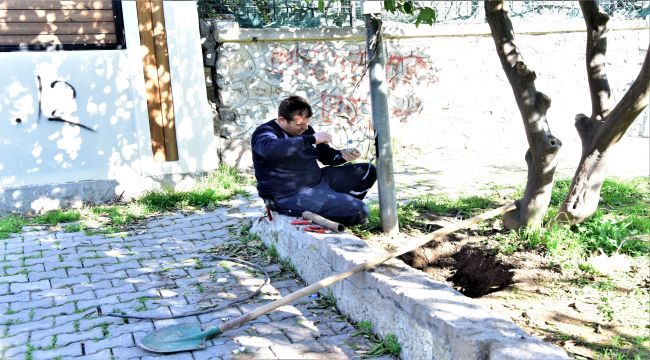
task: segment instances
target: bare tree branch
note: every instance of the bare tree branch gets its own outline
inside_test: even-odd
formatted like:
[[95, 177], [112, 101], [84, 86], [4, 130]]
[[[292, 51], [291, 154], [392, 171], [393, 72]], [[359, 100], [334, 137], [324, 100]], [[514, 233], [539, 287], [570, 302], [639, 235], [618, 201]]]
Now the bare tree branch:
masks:
[[609, 16], [600, 10], [597, 1], [592, 0], [588, 1], [579, 1], [587, 29], [586, 56], [586, 62], [592, 106], [592, 112], [591, 119], [594, 121], [602, 121], [609, 113], [613, 107], [612, 100], [611, 91], [606, 73], [605, 58], [607, 47], [607, 24], [609, 20]]
[[602, 151], [618, 142], [641, 112], [648, 106], [650, 98], [650, 51], [650, 45], [649, 45], [642, 67], [636, 79], [623, 97], [605, 119], [605, 124], [597, 129], [595, 147]]

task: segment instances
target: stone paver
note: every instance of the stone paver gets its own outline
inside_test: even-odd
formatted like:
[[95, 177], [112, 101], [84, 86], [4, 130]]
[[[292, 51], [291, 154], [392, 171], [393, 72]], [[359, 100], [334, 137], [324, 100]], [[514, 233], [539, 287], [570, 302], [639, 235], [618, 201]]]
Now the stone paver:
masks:
[[[104, 315], [111, 312], [156, 316], [182, 314], [248, 294], [263, 282], [257, 273], [237, 264], [221, 265], [221, 260], [206, 258], [204, 251], [225, 242], [238, 240], [230, 231], [245, 225], [263, 213], [259, 200], [241, 198], [211, 212], [175, 213], [154, 218], [134, 228], [122, 237], [48, 231], [44, 226], [31, 227], [0, 242], [0, 303], [0, 359], [138, 359], [195, 360], [316, 358], [321, 359], [347, 359], [361, 357], [354, 349], [368, 349], [372, 344], [360, 337], [350, 337], [355, 329], [332, 309], [319, 309], [313, 297], [306, 297], [269, 315], [264, 315], [247, 324], [208, 341], [206, 350], [167, 355], [151, 354], [135, 345], [139, 339], [157, 328], [180, 323], [200, 323], [205, 327], [217, 325], [298, 289], [305, 285], [295, 274], [283, 272], [278, 264], [265, 265], [272, 278], [272, 284], [264, 288], [263, 294], [238, 305], [197, 316], [171, 320], [126, 320]], [[224, 277], [227, 282], [216, 282]]]

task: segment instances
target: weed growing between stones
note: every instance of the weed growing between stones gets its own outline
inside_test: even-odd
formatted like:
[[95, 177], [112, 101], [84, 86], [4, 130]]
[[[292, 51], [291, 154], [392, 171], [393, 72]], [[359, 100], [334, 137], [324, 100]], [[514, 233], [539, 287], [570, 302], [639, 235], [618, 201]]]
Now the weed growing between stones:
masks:
[[324, 295], [322, 292], [319, 297], [316, 301], [316, 306], [312, 307], [315, 308], [323, 309], [336, 307], [337, 301], [335, 296], [333, 292], [330, 288], [328, 288], [324, 291]]
[[364, 358], [378, 357], [384, 355], [390, 355], [397, 358], [402, 350], [395, 334], [387, 334], [383, 339], [374, 333], [372, 325], [369, 321], [361, 321], [354, 325], [357, 330], [350, 335], [353, 336], [362, 336], [369, 340], [375, 345], [368, 351], [360, 352]]
[[267, 250], [268, 255], [272, 258], [275, 259], [279, 259], [280, 257], [276, 247], [275, 244], [271, 244], [271, 245]]
[[26, 347], [27, 351], [26, 351], [24, 359], [27, 360], [33, 360], [33, 352], [38, 349], [28, 342], [26, 345]]
[[106, 322], [104, 322], [99, 325], [102, 331], [102, 335], [103, 339], [105, 339], [110, 335], [109, 330], [109, 326], [110, 324]]
[[57, 335], [54, 335], [51, 340], [50, 344], [46, 347], [43, 347], [42, 350], [52, 350], [57, 348]]
[[151, 298], [147, 296], [143, 296], [136, 299], [139, 303], [139, 305], [134, 308], [134, 311], [138, 312], [145, 311], [147, 310], [146, 301], [150, 299]]

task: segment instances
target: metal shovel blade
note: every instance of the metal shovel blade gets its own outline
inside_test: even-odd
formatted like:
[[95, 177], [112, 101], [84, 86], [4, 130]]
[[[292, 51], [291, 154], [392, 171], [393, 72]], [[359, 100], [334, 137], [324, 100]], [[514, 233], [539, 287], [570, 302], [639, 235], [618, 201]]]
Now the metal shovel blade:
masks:
[[163, 353], [170, 353], [184, 351], [204, 349], [208, 331], [203, 331], [201, 324], [181, 324], [166, 327], [157, 330], [143, 337], [138, 345], [144, 349], [152, 352]]

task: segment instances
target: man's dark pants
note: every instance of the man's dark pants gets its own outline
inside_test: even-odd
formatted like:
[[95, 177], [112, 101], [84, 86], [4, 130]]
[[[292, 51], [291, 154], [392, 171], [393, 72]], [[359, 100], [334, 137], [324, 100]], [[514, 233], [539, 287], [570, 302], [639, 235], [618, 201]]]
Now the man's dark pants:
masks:
[[276, 198], [275, 203], [276, 210], [282, 213], [293, 216], [300, 216], [304, 210], [310, 211], [347, 226], [358, 224], [366, 220], [369, 213], [368, 207], [362, 200], [376, 180], [376, 169], [371, 163], [358, 163], [354, 164], [348, 164], [336, 167], [327, 167], [322, 169], [322, 179], [317, 185], [302, 189], [297, 194]]

